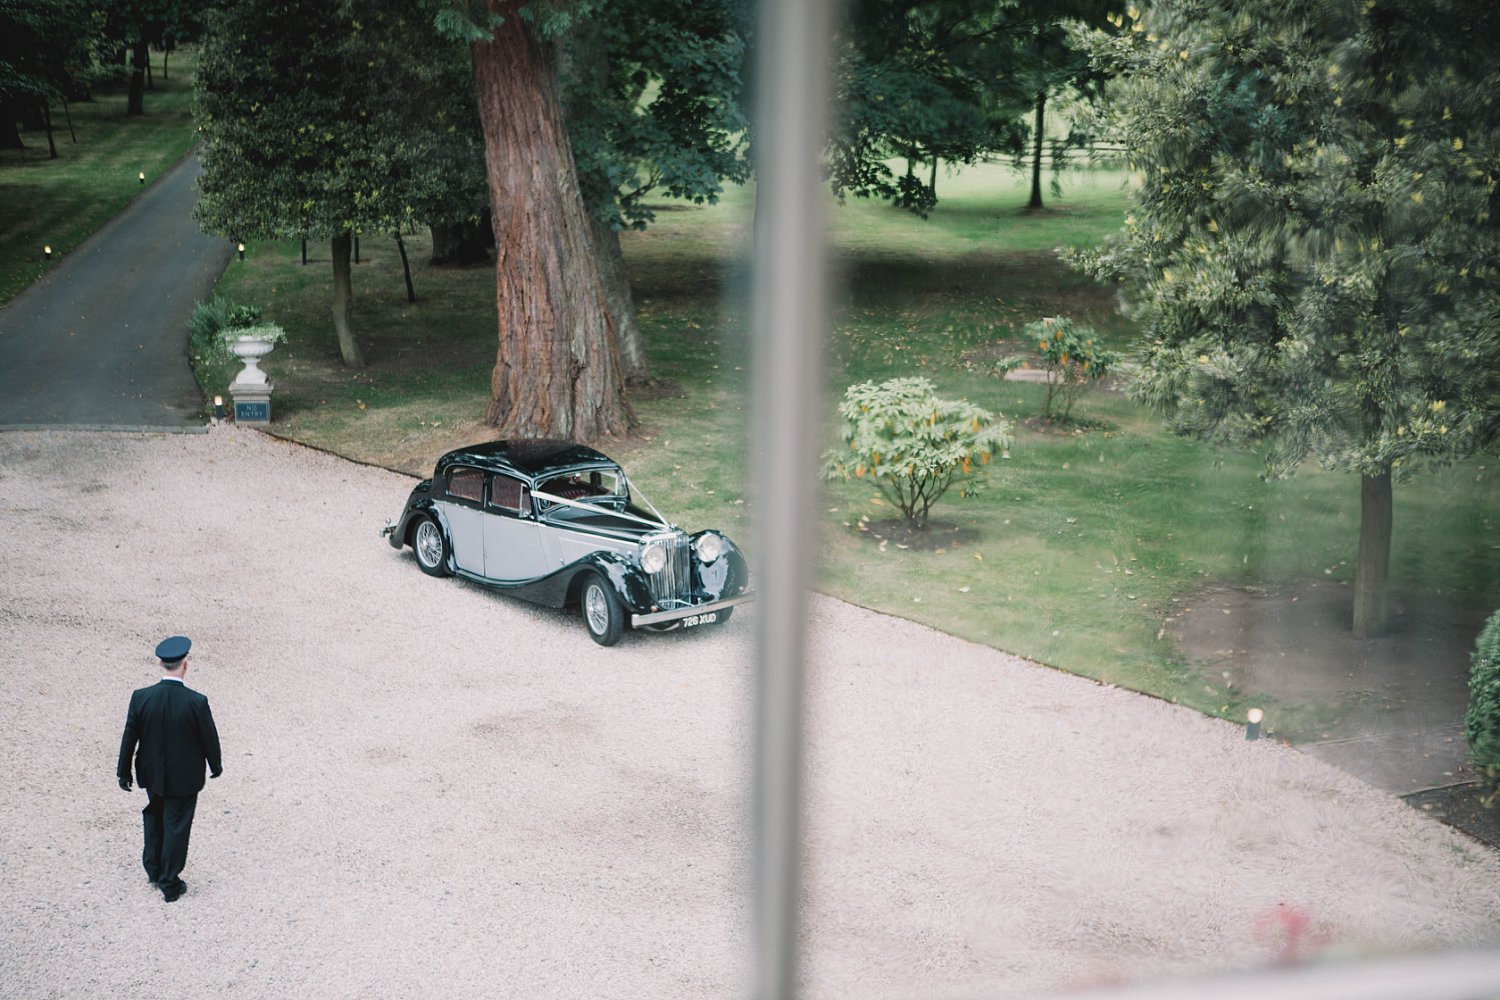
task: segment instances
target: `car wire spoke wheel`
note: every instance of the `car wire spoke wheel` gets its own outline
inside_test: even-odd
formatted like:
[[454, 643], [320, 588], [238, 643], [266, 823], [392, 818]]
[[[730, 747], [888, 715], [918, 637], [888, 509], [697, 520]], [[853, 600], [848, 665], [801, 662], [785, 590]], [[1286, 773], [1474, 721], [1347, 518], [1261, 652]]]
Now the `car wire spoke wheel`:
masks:
[[617, 642], [623, 631], [623, 613], [616, 597], [605, 581], [596, 573], [591, 573], [585, 580], [582, 601], [582, 608], [589, 634], [601, 646], [609, 646]]
[[447, 542], [441, 528], [433, 519], [425, 517], [418, 523], [413, 536], [413, 548], [419, 564], [423, 571], [430, 575], [441, 576], [447, 575]]

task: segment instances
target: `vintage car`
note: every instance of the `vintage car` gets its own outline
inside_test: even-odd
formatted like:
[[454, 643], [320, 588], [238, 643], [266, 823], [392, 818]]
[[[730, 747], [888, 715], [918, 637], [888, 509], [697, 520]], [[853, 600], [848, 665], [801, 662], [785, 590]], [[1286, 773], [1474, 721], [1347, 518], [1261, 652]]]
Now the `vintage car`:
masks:
[[626, 627], [661, 631], [727, 622], [734, 607], [751, 600], [747, 563], [739, 549], [724, 535], [708, 529], [691, 535], [666, 520], [629, 482], [618, 464], [593, 449], [560, 440], [514, 440], [477, 444], [439, 457], [432, 477], [413, 488], [398, 522], [387, 522], [382, 534], [395, 549], [410, 544], [421, 569], [432, 576], [457, 575], [548, 606], [580, 608], [590, 636], [604, 647], [616, 643]]

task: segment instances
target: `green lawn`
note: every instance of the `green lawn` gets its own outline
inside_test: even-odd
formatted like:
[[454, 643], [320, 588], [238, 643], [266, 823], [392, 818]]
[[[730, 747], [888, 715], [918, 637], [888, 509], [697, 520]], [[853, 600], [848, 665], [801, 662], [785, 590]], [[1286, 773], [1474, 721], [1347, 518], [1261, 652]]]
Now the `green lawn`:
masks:
[[[1026, 351], [1019, 328], [1041, 316], [1068, 313], [1123, 349], [1133, 331], [1116, 313], [1114, 295], [1062, 267], [1051, 247], [1094, 242], [1120, 226], [1124, 177], [1116, 173], [1066, 175], [1063, 196], [1041, 213], [1025, 213], [1025, 179], [1000, 166], [940, 180], [941, 205], [927, 222], [868, 201], [828, 207], [841, 284], [828, 350], [828, 405], [852, 381], [923, 373], [948, 394], [999, 410], [1019, 426], [1010, 456], [992, 465], [991, 488], [976, 498], [941, 501], [928, 534], [914, 541], [891, 529], [892, 512], [867, 485], [831, 484], [820, 514], [819, 586], [829, 594], [1101, 680], [1175, 699], [1210, 713], [1234, 715], [1247, 695], [1188, 669], [1163, 626], [1205, 585], [1352, 581], [1358, 517], [1358, 481], [1309, 467], [1289, 482], [1263, 483], [1257, 455], [1219, 453], [1162, 432], [1156, 419], [1116, 392], [1087, 395], [1073, 411], [1097, 430], [1061, 433], [1023, 424], [1040, 407], [1040, 386], [997, 380], [988, 370], [993, 358]], [[425, 238], [409, 239], [420, 301], [407, 305], [394, 245], [388, 237], [367, 239], [355, 275], [357, 327], [371, 365], [361, 372], [340, 368], [328, 315], [330, 279], [326, 245], [312, 246], [313, 263], [302, 268], [297, 244], [254, 245], [247, 262], [232, 266], [220, 290], [232, 299], [259, 304], [292, 335], [265, 363], [277, 381], [275, 432], [366, 461], [424, 474], [441, 451], [488, 435], [482, 423], [495, 347], [492, 269], [438, 270], [425, 266]], [[743, 268], [752, 209], [750, 192], [733, 189], [717, 207], [663, 204], [650, 231], [626, 235], [624, 244], [657, 383], [632, 397], [640, 428], [635, 438], [607, 445], [656, 504], [689, 528], [718, 526], [744, 541], [755, 538], [754, 493], [745, 477], [748, 422]], [[1398, 587], [1441, 591], [1459, 603], [1484, 604], [1500, 589], [1496, 482], [1482, 461], [1398, 487], [1393, 567]], [[222, 393], [229, 371], [205, 373], [207, 394]]]
[[45, 131], [22, 133], [27, 149], [0, 151], [0, 304], [6, 303], [48, 269], [43, 246], [52, 246], [54, 263], [122, 210], [143, 188], [139, 174], [144, 173], [148, 185], [192, 148], [197, 137], [191, 121], [193, 52], [173, 52], [167, 66], [168, 78], [162, 78], [162, 53], [152, 53], [154, 88], [146, 92], [143, 116], [126, 117], [125, 82], [95, 87], [92, 101], [70, 104], [66, 118], [60, 104], [52, 110], [57, 159], [50, 159]]

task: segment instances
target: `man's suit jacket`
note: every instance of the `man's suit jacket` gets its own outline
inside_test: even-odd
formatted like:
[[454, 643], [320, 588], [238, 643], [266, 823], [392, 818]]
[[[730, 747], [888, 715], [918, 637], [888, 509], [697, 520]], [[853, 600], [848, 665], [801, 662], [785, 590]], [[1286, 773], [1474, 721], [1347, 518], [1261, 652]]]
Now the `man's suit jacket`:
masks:
[[207, 698], [178, 681], [164, 679], [155, 685], [133, 691], [121, 744], [117, 768], [119, 779], [127, 782], [131, 776], [131, 760], [134, 755], [136, 783], [155, 796], [185, 796], [197, 794], [205, 784], [205, 762], [216, 777], [222, 770], [220, 743]]

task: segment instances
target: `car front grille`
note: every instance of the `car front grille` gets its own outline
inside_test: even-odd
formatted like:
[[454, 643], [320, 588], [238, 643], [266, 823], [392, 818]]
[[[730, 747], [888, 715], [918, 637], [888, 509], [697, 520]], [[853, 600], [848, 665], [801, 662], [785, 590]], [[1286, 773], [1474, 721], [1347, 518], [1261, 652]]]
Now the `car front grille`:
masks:
[[690, 605], [692, 592], [691, 571], [692, 552], [688, 535], [679, 532], [669, 535], [655, 536], [649, 540], [661, 544], [667, 553], [667, 564], [659, 573], [649, 574], [650, 585], [653, 602], [662, 610], [669, 610]]

